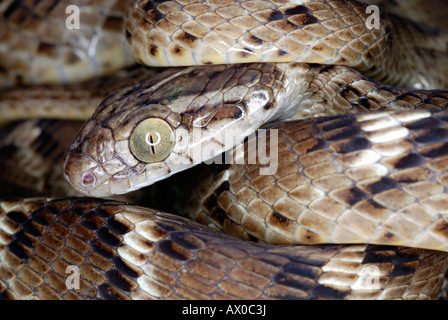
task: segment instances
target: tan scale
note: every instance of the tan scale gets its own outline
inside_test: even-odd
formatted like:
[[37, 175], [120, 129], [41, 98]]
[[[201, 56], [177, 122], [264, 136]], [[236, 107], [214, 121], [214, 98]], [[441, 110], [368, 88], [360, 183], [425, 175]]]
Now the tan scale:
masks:
[[[111, 74], [126, 66], [133, 65], [135, 61], [126, 48], [122, 30], [124, 1], [94, 2], [87, 6], [81, 1], [69, 1], [47, 0], [35, 4], [10, 0], [5, 0], [0, 6], [0, 22], [2, 26], [0, 33], [0, 71], [0, 87], [9, 86], [20, 84], [75, 82], [85, 80], [100, 75]], [[70, 27], [77, 18], [70, 19], [78, 13], [79, 29]], [[77, 7], [79, 11], [65, 11], [69, 5]], [[15, 54], [10, 54], [13, 48]]]
[[[356, 1], [340, 2], [324, 0], [290, 0], [278, 2], [273, 0], [240, 1], [195, 3], [180, 1], [142, 1], [132, 0], [127, 8], [125, 25], [130, 49], [140, 62], [152, 66], [183, 66], [207, 64], [266, 62], [286, 62], [293, 61], [311, 63], [335, 64], [352, 66], [377, 79], [389, 84], [418, 88], [435, 88], [446, 87], [446, 75], [443, 65], [446, 61], [447, 35], [440, 31], [423, 30], [411, 21], [401, 22], [400, 18], [380, 10], [379, 29], [368, 27], [367, 21], [371, 14], [366, 10], [367, 5]], [[392, 11], [405, 15], [398, 4]], [[414, 55], [413, 51], [426, 52], [422, 55]], [[440, 3], [433, 0], [434, 4], [428, 7], [437, 7]], [[430, 51], [437, 59], [429, 58]]]
[[[2, 264], [0, 271], [0, 296], [10, 299], [194, 299], [270, 299], [295, 298], [306, 299], [331, 298], [366, 299], [385, 298], [423, 299], [435, 297], [443, 281], [443, 273], [447, 268], [446, 253], [415, 249], [377, 248], [373, 246], [294, 247], [289, 246], [257, 245], [218, 233], [188, 220], [151, 209], [124, 204], [120, 202], [77, 198], [54, 200], [36, 199], [30, 200], [0, 202], [0, 260]], [[67, 266], [78, 266], [80, 274], [79, 288], [69, 289], [66, 284], [71, 274], [66, 272]], [[372, 276], [370, 266], [379, 272], [379, 289], [369, 289], [367, 277]], [[391, 279], [394, 269], [408, 270], [406, 274]], [[114, 264], [104, 257], [114, 257]]]
[[[168, 188], [194, 192], [185, 204], [173, 203], [176, 209], [192, 208], [191, 215], [215, 229], [223, 229], [243, 239], [282, 244], [336, 242], [415, 246], [411, 248], [367, 245], [299, 246], [277, 246], [241, 241], [163, 212], [112, 201], [79, 198], [2, 201], [0, 213], [0, 297], [17, 299], [231, 299], [320, 299], [431, 299], [437, 297], [447, 269], [446, 195], [442, 192], [447, 183], [446, 164], [446, 112], [404, 110], [445, 108], [448, 101], [446, 90], [419, 90], [445, 86], [446, 35], [384, 13], [380, 30], [366, 31], [366, 5], [353, 1], [312, 0], [300, 2], [256, 1], [209, 1], [205, 4], [181, 1], [129, 1], [125, 36], [141, 62], [148, 56], [165, 65], [174, 61], [184, 64], [237, 62], [234, 57], [248, 63], [274, 57], [278, 63], [225, 65], [168, 69], [155, 78], [137, 79], [134, 72], [135, 89], [127, 85], [107, 97], [83, 127], [64, 164], [64, 173], [76, 189], [93, 196], [109, 196], [138, 189], [208, 159], [196, 154], [196, 146], [224, 152], [264, 125], [280, 129], [279, 166], [272, 176], [259, 175], [264, 165], [235, 166], [197, 174], [204, 184], [195, 189], [172, 185]], [[173, 149], [163, 161], [136, 158], [129, 142], [137, 125], [149, 118], [158, 118], [172, 128], [175, 138]], [[4, 1], [0, 7], [6, 31], [19, 20], [27, 22], [28, 7], [17, 1]], [[5, 148], [35, 148], [40, 134], [21, 142], [20, 129], [32, 126], [26, 123], [17, 127]], [[65, 285], [69, 264], [81, 267], [81, 290], [70, 290]], [[33, 86], [24, 86], [16, 90], [2, 91], [6, 108], [21, 109], [22, 103], [10, 104], [9, 91], [20, 101]], [[25, 52], [34, 52], [25, 38], [8, 30], [0, 40], [0, 50], [23, 38]], [[43, 1], [35, 11], [49, 14], [56, 7], [61, 23], [65, 1]], [[99, 18], [105, 26], [117, 31], [122, 22], [118, 11]], [[349, 67], [306, 64], [319, 62], [342, 63], [365, 71], [377, 81], [372, 81]], [[38, 53], [47, 53], [54, 61], [59, 47], [42, 43], [38, 43]], [[43, 79], [50, 82], [49, 75], [64, 79], [68, 72], [55, 66]], [[379, 280], [379, 288], [371, 288], [365, 280], [374, 271]], [[238, 131], [230, 145], [221, 134], [226, 128]], [[298, 121], [277, 126], [280, 122], [316, 116], [339, 116]], [[107, 50], [107, 57], [121, 56], [122, 47]], [[29, 82], [15, 71], [11, 79], [20, 83]], [[41, 88], [36, 87], [34, 104], [41, 103]], [[83, 7], [81, 12], [93, 20], [98, 16]], [[41, 115], [55, 114], [49, 106]], [[400, 89], [389, 85], [407, 86], [412, 89]], [[239, 15], [251, 11], [250, 19]], [[89, 76], [87, 71], [74, 72]]]

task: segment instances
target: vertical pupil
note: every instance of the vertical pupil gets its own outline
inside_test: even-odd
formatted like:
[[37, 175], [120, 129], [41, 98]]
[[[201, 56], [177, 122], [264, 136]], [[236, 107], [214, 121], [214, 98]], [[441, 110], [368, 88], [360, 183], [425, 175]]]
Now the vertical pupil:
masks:
[[153, 135], [151, 133], [150, 137], [151, 147], [152, 154], [153, 152], [155, 155], [154, 143], [153, 139]]

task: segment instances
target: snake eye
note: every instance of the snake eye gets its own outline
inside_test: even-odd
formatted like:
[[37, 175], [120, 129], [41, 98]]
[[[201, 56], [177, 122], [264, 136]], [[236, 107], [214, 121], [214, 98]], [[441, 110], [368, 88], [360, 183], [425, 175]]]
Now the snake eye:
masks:
[[174, 132], [171, 126], [163, 120], [158, 118], [150, 118], [139, 123], [133, 130], [130, 137], [130, 149], [133, 155], [139, 160], [146, 163], [152, 163], [159, 162], [167, 158], [173, 149], [175, 141]]

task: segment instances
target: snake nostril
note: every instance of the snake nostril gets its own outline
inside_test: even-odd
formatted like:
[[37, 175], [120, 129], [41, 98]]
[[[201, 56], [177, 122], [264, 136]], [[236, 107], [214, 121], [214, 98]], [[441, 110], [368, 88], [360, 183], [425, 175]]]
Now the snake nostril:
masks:
[[94, 183], [96, 179], [94, 175], [90, 173], [86, 173], [83, 177], [82, 181], [83, 185], [90, 185], [94, 184]]

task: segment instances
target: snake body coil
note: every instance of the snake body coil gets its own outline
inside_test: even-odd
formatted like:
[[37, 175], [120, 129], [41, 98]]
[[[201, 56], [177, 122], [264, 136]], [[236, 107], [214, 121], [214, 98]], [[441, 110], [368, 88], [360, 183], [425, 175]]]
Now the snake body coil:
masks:
[[[0, 144], [0, 149], [10, 156], [5, 162], [37, 163], [41, 141], [52, 141], [59, 148], [47, 149], [46, 155], [62, 165], [62, 171], [42, 170], [18, 175], [43, 178], [57, 186], [56, 177], [63, 176], [76, 191], [89, 196], [102, 197], [124, 194], [158, 182], [169, 185], [165, 191], [151, 191], [150, 205], [159, 205], [160, 192], [170, 197], [159, 206], [208, 225], [214, 230], [181, 217], [119, 201], [77, 197], [48, 200], [53, 194], [82, 195], [41, 184], [39, 188], [17, 188], [24, 195], [39, 195], [45, 198], [0, 201], [0, 297], [8, 299], [318, 299], [434, 299], [438, 295], [448, 268], [447, 117], [448, 92], [437, 88], [446, 87], [448, 56], [448, 34], [381, 11], [380, 28], [368, 28], [366, 5], [355, 1], [311, 0], [262, 1], [224, 0], [190, 1], [127, 1], [123, 37], [119, 37], [124, 2], [109, 3], [107, 8], [81, 7], [81, 16], [87, 16], [89, 33], [80, 41], [69, 40], [70, 30], [40, 40], [29, 31], [33, 23], [49, 23], [38, 34], [63, 23], [56, 15], [68, 5], [63, 1], [42, 1], [35, 9], [20, 1], [9, 0], [0, 5], [4, 27], [0, 44], [1, 68], [8, 72], [1, 85], [18, 85], [13, 89], [1, 89], [0, 108], [5, 121], [27, 117], [64, 118], [49, 104], [37, 114], [32, 106], [47, 100], [44, 89], [56, 96], [71, 96], [67, 111], [80, 101], [92, 100], [92, 104], [75, 113], [77, 120], [92, 112], [62, 160], [61, 125], [47, 120], [17, 124]], [[89, 78], [98, 71], [111, 72], [134, 61], [119, 46], [108, 53], [105, 44], [127, 42], [137, 61], [156, 66], [186, 66], [166, 69], [156, 75], [154, 70], [138, 66], [107, 80], [95, 79], [83, 84], [57, 85], [54, 81], [67, 80], [72, 72], [77, 80]], [[270, 162], [252, 163], [249, 159], [253, 142], [266, 147]], [[199, 162], [209, 161], [224, 151], [233, 157], [233, 164], [198, 167]], [[67, 270], [79, 270], [79, 287], [66, 285], [72, 278]], [[180, 182], [173, 183], [174, 174], [195, 166]], [[37, 149], [33, 156], [20, 157], [24, 147]], [[33, 134], [24, 139], [22, 129], [33, 125]], [[75, 65], [87, 65], [89, 72], [75, 71]], [[18, 47], [17, 56], [5, 54], [11, 47]], [[70, 52], [59, 44], [65, 42], [76, 49]], [[54, 59], [56, 66], [43, 70]], [[25, 93], [33, 93], [32, 99], [24, 99]], [[116, 54], [123, 62], [110, 60]]]

